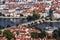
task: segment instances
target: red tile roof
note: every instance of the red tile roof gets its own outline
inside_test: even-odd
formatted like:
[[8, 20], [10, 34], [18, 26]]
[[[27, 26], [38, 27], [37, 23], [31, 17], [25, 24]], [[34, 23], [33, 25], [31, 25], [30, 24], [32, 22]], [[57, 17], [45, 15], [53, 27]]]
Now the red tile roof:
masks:
[[31, 13], [33, 11], [26, 9], [28, 10], [24, 10], [23, 13]]
[[36, 4], [31, 4], [35, 7], [38, 7], [40, 5]]
[[57, 5], [58, 4], [54, 4], [51, 6], [52, 9], [56, 9]]
[[34, 2], [28, 2], [28, 4], [32, 4]]
[[26, 31], [24, 30], [20, 30], [21, 33], [26, 33]]
[[18, 7], [23, 7], [25, 5], [23, 4], [18, 4]]
[[42, 38], [33, 39], [35, 38], [16, 38], [16, 40], [47, 40], [46, 38], [40, 39]]
[[8, 4], [6, 5], [10, 7], [17, 6], [19, 5], [14, 3], [12, 4]]
[[40, 12], [45, 10], [46, 6], [40, 6], [34, 9], [36, 12]]
[[56, 12], [60, 14], [60, 10], [56, 10]]
[[3, 37], [0, 37], [1, 40], [2, 40]]
[[0, 40], [6, 40], [6, 38], [4, 37], [0, 37]]

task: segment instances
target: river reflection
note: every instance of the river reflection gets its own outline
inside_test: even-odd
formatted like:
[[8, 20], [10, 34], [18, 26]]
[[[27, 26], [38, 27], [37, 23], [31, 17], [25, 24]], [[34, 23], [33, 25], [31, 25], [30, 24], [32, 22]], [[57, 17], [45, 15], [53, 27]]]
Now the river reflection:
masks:
[[37, 26], [37, 27], [42, 29], [42, 30], [46, 27], [50, 27], [48, 26], [55, 27], [60, 27], [60, 22], [55, 22], [51, 23], [43, 23]]
[[[14, 26], [16, 26], [16, 24], [21, 24], [25, 22], [21, 19], [12, 19], [14, 20], [10, 19], [0, 19], [0, 25], [4, 26], [2, 27], [7, 27], [7, 25]], [[53, 27], [60, 27], [60, 22], [55, 22], [51, 23], [42, 23], [37, 26], [39, 28], [44, 29], [45, 27], [49, 27], [50, 24], [52, 28]]]
[[23, 23], [22, 19], [0, 19], [0, 25], [4, 26], [2, 27], [7, 27], [8, 25], [12, 26], [16, 26], [16, 24], [22, 24]]

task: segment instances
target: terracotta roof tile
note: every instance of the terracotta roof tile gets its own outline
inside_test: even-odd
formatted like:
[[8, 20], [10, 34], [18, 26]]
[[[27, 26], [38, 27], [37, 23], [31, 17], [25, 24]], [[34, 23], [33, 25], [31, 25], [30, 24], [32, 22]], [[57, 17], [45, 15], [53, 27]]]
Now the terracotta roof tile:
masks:
[[51, 6], [52, 9], [56, 9], [57, 5], [58, 4], [54, 4]]
[[31, 13], [33, 11], [29, 10], [24, 10], [23, 13]]
[[60, 10], [56, 10], [56, 12], [60, 14]]
[[6, 40], [6, 37], [0, 37], [0, 40]]
[[14, 3], [12, 4], [5, 4], [10, 7], [17, 6], [19, 5]]
[[40, 6], [34, 9], [36, 12], [40, 12], [44, 10], [45, 10], [46, 6]]
[[26, 33], [26, 31], [24, 30], [20, 30], [21, 33]]

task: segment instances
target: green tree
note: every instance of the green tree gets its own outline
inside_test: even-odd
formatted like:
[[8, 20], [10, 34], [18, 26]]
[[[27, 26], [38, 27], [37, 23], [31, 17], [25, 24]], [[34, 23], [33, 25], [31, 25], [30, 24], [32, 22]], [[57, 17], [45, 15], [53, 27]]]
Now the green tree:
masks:
[[53, 33], [53, 38], [58, 38], [59, 36], [58, 30], [54, 30]]
[[2, 12], [0, 12], [0, 16], [2, 16]]
[[60, 28], [58, 28], [58, 33], [60, 38]]
[[0, 31], [0, 35], [2, 32], [3, 31]]
[[41, 38], [45, 38], [47, 35], [48, 34], [44, 31], [42, 31], [39, 36]]
[[16, 26], [19, 26], [19, 24], [16, 24]]
[[33, 14], [33, 20], [39, 19], [40, 18], [40, 14]]
[[42, 33], [33, 32], [31, 33], [31, 37], [34, 38], [45, 38], [47, 35], [48, 34], [44, 31], [40, 32]]
[[16, 34], [19, 35], [19, 32], [17, 30]]
[[28, 16], [27, 19], [27, 21], [32, 21], [33, 20], [32, 16]]
[[25, 16], [22, 14], [20, 14], [20, 16]]
[[8, 40], [12, 40], [10, 39], [14, 38], [13, 33], [9, 30], [4, 30], [3, 32], [3, 36], [5, 36]]
[[10, 17], [10, 15], [7, 15], [7, 17]]
[[16, 28], [19, 28], [19, 24], [16, 24]]
[[32, 32], [31, 35], [32, 38], [39, 38], [38, 33], [36, 32]]
[[0, 30], [3, 29], [4, 29], [4, 27], [0, 25]]
[[40, 15], [38, 14], [33, 14], [33, 16], [28, 16], [26, 19], [29, 21], [36, 20], [40, 18]]

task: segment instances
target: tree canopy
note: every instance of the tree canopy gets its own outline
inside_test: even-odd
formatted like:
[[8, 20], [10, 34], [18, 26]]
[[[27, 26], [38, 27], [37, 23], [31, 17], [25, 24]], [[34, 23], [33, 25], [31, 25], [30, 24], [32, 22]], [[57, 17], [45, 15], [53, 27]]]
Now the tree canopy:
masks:
[[13, 33], [9, 30], [4, 30], [3, 32], [3, 36], [5, 36], [8, 40], [12, 40], [10, 39], [14, 38]]
[[32, 32], [31, 35], [32, 38], [39, 38], [38, 33], [36, 32]]
[[59, 28], [53, 31], [53, 38], [56, 38], [54, 39], [59, 38], [60, 38], [60, 28]]
[[0, 29], [4, 29], [4, 27], [0, 25]]
[[44, 31], [41, 32], [39, 37], [41, 38], [45, 38], [47, 35], [48, 34]]
[[34, 38], [45, 38], [47, 35], [48, 34], [44, 31], [40, 33], [34, 32], [31, 33], [31, 37]]
[[0, 31], [0, 35], [2, 32], [3, 31]]
[[28, 16], [26, 19], [29, 21], [36, 20], [40, 18], [40, 15], [38, 14], [33, 14], [33, 16]]
[[58, 30], [54, 30], [53, 33], [53, 38], [55, 38], [59, 37]]

